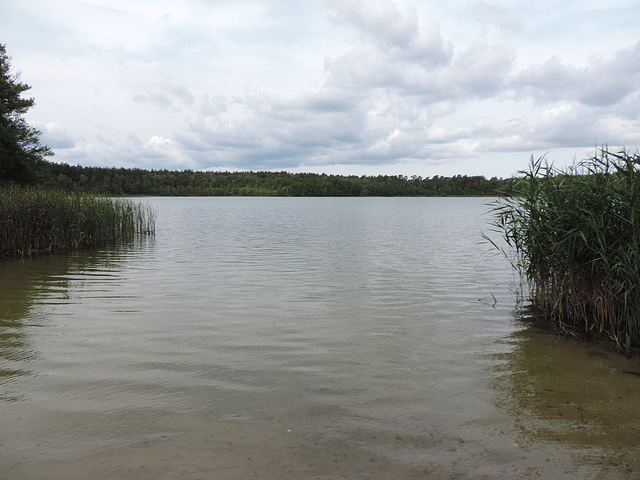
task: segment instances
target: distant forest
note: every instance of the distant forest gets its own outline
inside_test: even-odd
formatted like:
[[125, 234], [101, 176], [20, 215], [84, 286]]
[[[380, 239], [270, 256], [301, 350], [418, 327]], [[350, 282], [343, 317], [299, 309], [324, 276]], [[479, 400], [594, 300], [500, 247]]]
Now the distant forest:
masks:
[[270, 172], [216, 172], [153, 170], [73, 166], [63, 164], [49, 163], [45, 177], [41, 183], [70, 191], [83, 191], [118, 196], [135, 196], [139, 195], [160, 196], [492, 196], [510, 191], [513, 179], [486, 178], [482, 176], [457, 175], [452, 177], [435, 176], [430, 178], [379, 175], [375, 176], [346, 176], [306, 173]]

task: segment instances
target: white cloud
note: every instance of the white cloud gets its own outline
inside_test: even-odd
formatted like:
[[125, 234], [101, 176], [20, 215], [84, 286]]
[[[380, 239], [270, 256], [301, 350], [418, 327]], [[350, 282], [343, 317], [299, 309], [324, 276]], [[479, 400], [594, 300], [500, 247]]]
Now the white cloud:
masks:
[[640, 129], [640, 35], [636, 32], [640, 13], [632, 1], [614, 0], [607, 5], [593, 1], [511, 3], [495, 0], [434, 2], [379, 0], [242, 0], [237, 2], [64, 0], [54, 3], [38, 0], [8, 4], [0, 20], [0, 29], [16, 68], [23, 71], [23, 80], [31, 85], [38, 104], [28, 115], [57, 154], [54, 160], [80, 164], [156, 168], [300, 169], [345, 170], [428, 175], [446, 172], [507, 176], [524, 167], [531, 153], [552, 150], [573, 155], [601, 143], [637, 146]]

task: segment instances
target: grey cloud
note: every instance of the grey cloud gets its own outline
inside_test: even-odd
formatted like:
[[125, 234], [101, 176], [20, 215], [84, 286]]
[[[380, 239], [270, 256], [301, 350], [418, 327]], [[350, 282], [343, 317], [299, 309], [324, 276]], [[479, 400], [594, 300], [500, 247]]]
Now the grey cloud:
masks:
[[437, 26], [432, 26], [427, 29], [420, 29], [416, 9], [406, 4], [398, 4], [385, 0], [365, 4], [357, 1], [334, 0], [329, 2], [333, 9], [336, 21], [348, 24], [360, 32], [365, 41], [370, 41], [388, 55], [418, 62], [428, 65], [439, 65], [447, 63], [453, 55], [453, 47], [451, 43], [444, 41]]
[[193, 145], [199, 145], [198, 149], [211, 149], [215, 151], [220, 150], [224, 151], [232, 149], [243, 150], [257, 149], [261, 147], [263, 135], [256, 127], [246, 122], [242, 122], [233, 121], [209, 123], [206, 118], [198, 117], [192, 118], [188, 121], [189, 130], [188, 134], [184, 134], [183, 139], [189, 139], [189, 143]]
[[334, 59], [325, 60], [325, 66], [334, 81], [344, 87], [356, 90], [376, 88], [383, 88], [397, 84], [401, 81], [402, 73], [398, 66], [380, 51], [370, 46], [359, 46], [346, 53], [341, 55]]
[[365, 137], [367, 131], [366, 114], [361, 104], [362, 98], [356, 98], [349, 92], [331, 85], [324, 84], [310, 88], [296, 95], [287, 96], [259, 93], [248, 94], [243, 105], [238, 104], [233, 108], [244, 109], [241, 117], [224, 114], [213, 116], [194, 115], [189, 119], [189, 133], [176, 134], [175, 138], [179, 145], [189, 150], [204, 162], [203, 167], [211, 164], [212, 158], [219, 162], [221, 158], [229, 165], [239, 168], [249, 167], [252, 162], [259, 162], [259, 168], [272, 168], [278, 160], [282, 167], [296, 167], [302, 159], [317, 157], [341, 151], [352, 151], [366, 141]]
[[125, 137], [127, 141], [128, 144], [137, 147], [139, 147], [143, 145], [142, 141], [133, 133], [129, 132]]
[[512, 52], [484, 45], [475, 45], [455, 56], [450, 64], [437, 67], [425, 67], [415, 62], [409, 62], [404, 59], [393, 58], [371, 48], [360, 47], [332, 60], [327, 62], [327, 70], [338, 84], [355, 91], [378, 88], [395, 90], [409, 96], [418, 96], [427, 103], [448, 101], [463, 102], [471, 99], [491, 97], [505, 88], [515, 57]]
[[76, 142], [73, 136], [63, 126], [53, 122], [45, 125], [35, 125], [41, 132], [41, 143], [53, 149], [70, 149], [75, 146]]
[[[176, 168], [226, 165], [249, 168], [284, 168], [300, 164], [367, 163], [372, 165], [412, 159], [442, 161], [493, 152], [540, 150], [577, 145], [583, 147], [601, 142], [636, 145], [640, 128], [640, 43], [623, 49], [639, 38], [633, 27], [638, 12], [614, 6], [606, 9], [575, 1], [550, 9], [552, 2], [510, 3], [499, 0], [458, 0], [438, 3], [395, 0], [323, 0], [314, 3], [297, 0], [259, 0], [240, 3], [195, 1], [149, 16], [139, 8], [124, 8], [129, 18], [120, 50], [111, 39], [84, 27], [82, 11], [74, 24], [56, 22], [55, 9], [38, 15], [40, 26], [58, 27], [54, 40], [63, 33], [76, 40], [70, 54], [66, 40], [43, 53], [18, 41], [24, 33], [18, 28], [7, 30], [21, 63], [26, 52], [28, 75], [41, 106], [32, 113], [45, 124], [54, 118], [66, 127], [43, 127], [43, 142], [57, 149], [57, 160], [107, 165], [112, 163]], [[76, 114], [61, 102], [70, 92], [82, 99]], [[145, 107], [130, 109], [124, 120], [121, 113], [127, 106], [123, 91]], [[549, 60], [530, 66], [521, 56], [516, 70], [515, 53]], [[86, 114], [90, 112], [111, 128], [99, 132]], [[581, 61], [582, 53], [595, 49], [613, 52]], [[59, 73], [61, 64], [74, 71], [77, 84]], [[578, 52], [574, 57], [551, 57], [555, 52]], [[418, 14], [423, 9], [434, 13], [430, 19]], [[138, 133], [139, 139], [126, 133], [127, 128]], [[169, 12], [173, 18], [157, 16]], [[64, 128], [75, 130], [73, 137]]]
[[[244, 109], [241, 117], [226, 114], [191, 119], [189, 135], [175, 137], [183, 147], [201, 152], [212, 151], [217, 162], [224, 155], [228, 164], [245, 169], [251, 162], [262, 161], [261, 168], [268, 168], [279, 156], [284, 167], [294, 167], [304, 158], [319, 162], [331, 156], [338, 162], [378, 164], [396, 161], [401, 158], [428, 158], [433, 152], [449, 157], [471, 155], [477, 147], [469, 138], [469, 130], [460, 128], [450, 132], [431, 131], [434, 118], [451, 113], [455, 102], [463, 102], [478, 95], [490, 96], [503, 87], [514, 56], [510, 53], [479, 45], [461, 54], [450, 64], [434, 71], [404, 60], [390, 61], [387, 66], [375, 63], [389, 60], [385, 53], [372, 46], [362, 45], [336, 59], [327, 61], [327, 80], [295, 95], [281, 95], [256, 92], [246, 95], [243, 104], [234, 107]], [[442, 103], [446, 108], [430, 107]]]
[[203, 140], [200, 135], [197, 134], [197, 126], [193, 125], [188, 131], [182, 131], [174, 132], [174, 138], [181, 147], [191, 152], [207, 152], [211, 147], [209, 143]]
[[218, 115], [227, 111], [230, 100], [220, 95], [212, 95], [206, 94], [199, 98], [199, 111], [202, 115], [209, 116], [214, 116]]
[[640, 90], [640, 41], [636, 45], [618, 51], [609, 59], [600, 56], [591, 58], [588, 66], [579, 68], [564, 64], [556, 55], [542, 64], [533, 65], [514, 76], [511, 84], [518, 96], [526, 96], [545, 101], [551, 101], [563, 99], [578, 101], [586, 105], [599, 106], [613, 105], [619, 102], [628, 95]]
[[591, 63], [586, 72], [589, 80], [584, 87], [581, 95], [580, 100], [589, 105], [611, 105], [620, 101], [630, 93], [640, 91], [640, 41], [631, 47], [617, 51], [611, 59], [596, 57], [591, 59]]
[[502, 152], [543, 150], [550, 150], [565, 148], [581, 148], [598, 145], [603, 142], [620, 145], [633, 145], [637, 140], [637, 133], [640, 129], [640, 118], [624, 120], [621, 116], [610, 113], [608, 107], [591, 106], [575, 103], [560, 103], [528, 118], [516, 118], [505, 120], [487, 120], [479, 123], [473, 127], [470, 138], [480, 139], [481, 143], [480, 150], [488, 152]]
[[433, 26], [427, 30], [423, 30], [414, 38], [412, 42], [402, 49], [400, 56], [406, 59], [415, 61], [426, 66], [439, 65], [444, 65], [451, 61], [454, 52], [453, 45], [449, 42], [445, 42], [440, 33], [438, 26]]
[[172, 102], [170, 98], [166, 95], [159, 92], [153, 92], [146, 94], [134, 94], [132, 98], [135, 102], [144, 103], [148, 103], [153, 105], [159, 108], [167, 108], [172, 106]]
[[[601, 110], [562, 103], [531, 119], [492, 120], [472, 126], [462, 126], [448, 130], [434, 126], [434, 122], [451, 114], [457, 106], [478, 99], [506, 99], [510, 88], [521, 96], [534, 95], [543, 102], [559, 102], [574, 98], [577, 104], [589, 98], [602, 100], [611, 85], [595, 82], [589, 86], [584, 83], [581, 71], [564, 63], [557, 57], [513, 75], [515, 55], [511, 50], [484, 44], [475, 44], [439, 64], [424, 64], [412, 49], [418, 44], [414, 34], [403, 44], [403, 38], [387, 32], [389, 41], [384, 44], [369, 37], [369, 43], [363, 42], [337, 57], [325, 60], [326, 79], [296, 93], [279, 93], [256, 91], [234, 98], [205, 94], [180, 96], [187, 90], [165, 85], [153, 93], [177, 103], [194, 105], [188, 120], [189, 131], [174, 133], [174, 141], [201, 168], [213, 165], [225, 165], [230, 168], [253, 169], [293, 168], [303, 163], [319, 165], [344, 162], [351, 164], [383, 164], [405, 159], [434, 159], [468, 158], [488, 152], [512, 152], [589, 145], [604, 137], [617, 139], [622, 128], [603, 124], [598, 118]], [[588, 71], [615, 67], [621, 76], [636, 75], [632, 49], [608, 59], [593, 58]], [[438, 43], [426, 40], [424, 46]], [[153, 152], [144, 151], [148, 158]]]
[[593, 110], [575, 105], [566, 105], [549, 111], [547, 113], [537, 118], [531, 127], [531, 136], [536, 139], [542, 144], [554, 147], [562, 146], [565, 147], [573, 147], [593, 143], [597, 141], [597, 136], [605, 133], [597, 128], [597, 116]]
[[163, 90], [167, 92], [173, 96], [179, 99], [185, 104], [189, 106], [193, 105], [195, 100], [195, 96], [190, 92], [188, 88], [180, 85], [166, 85]]
[[348, 112], [357, 106], [358, 102], [362, 98], [358, 94], [347, 92], [343, 90], [328, 86], [323, 86], [311, 92], [310, 92], [300, 99], [300, 107], [307, 110], [319, 112]]
[[414, 8], [404, 5], [400, 6], [390, 1], [369, 2], [366, 6], [361, 2], [353, 0], [337, 0], [328, 2], [332, 7], [337, 21], [351, 24], [360, 32], [373, 38], [385, 45], [406, 46], [418, 34], [418, 25], [417, 14]]
[[[239, 160], [248, 156], [252, 158], [256, 155], [266, 155], [270, 152], [283, 151], [297, 151], [300, 156], [309, 155], [308, 150], [330, 148], [343, 144], [361, 141], [357, 134], [357, 117], [338, 113], [318, 113], [301, 116], [295, 121], [282, 117], [271, 115], [267, 109], [260, 111], [254, 111], [251, 117], [242, 122], [229, 120], [225, 122], [209, 123], [202, 119], [193, 119], [190, 125], [190, 143], [198, 145], [200, 149], [209, 148], [222, 151], [233, 148]], [[185, 142], [188, 138], [182, 138], [181, 143]], [[254, 152], [264, 152], [259, 154]]]
[[325, 85], [311, 87], [295, 95], [251, 94], [246, 97], [246, 107], [257, 118], [267, 118], [272, 121], [295, 124], [306, 123], [332, 117], [338, 118], [350, 115], [352, 111], [361, 108], [361, 102], [366, 98], [364, 94], [340, 88], [336, 86], [323, 84]]
[[361, 92], [376, 89], [394, 90], [404, 96], [418, 96], [422, 102], [429, 104], [450, 101], [457, 103], [479, 98], [487, 98], [504, 91], [516, 56], [509, 49], [480, 44], [476, 44], [455, 55], [451, 43], [444, 41], [437, 26], [420, 30], [416, 10], [408, 6], [403, 7], [387, 0], [365, 4], [352, 0], [331, 3], [337, 19], [357, 29], [363, 35], [363, 42], [344, 53], [333, 58], [325, 60], [325, 68], [332, 81], [346, 90]]
[[516, 58], [514, 52], [487, 45], [477, 44], [455, 57], [454, 61], [449, 71], [446, 83], [455, 86], [456, 94], [461, 95], [464, 99], [475, 98], [486, 98], [501, 93], [507, 85], [507, 80]]
[[516, 90], [522, 92], [524, 95], [531, 96], [538, 99], [551, 100], [566, 98], [568, 92], [575, 91], [583, 81], [580, 77], [580, 72], [576, 69], [564, 64], [558, 56], [554, 56], [548, 60], [543, 64], [537, 64], [533, 65], [516, 75], [512, 83]]
[[175, 84], [167, 83], [151, 89], [146, 93], [137, 93], [132, 96], [133, 100], [137, 102], [149, 103], [159, 108], [177, 108], [179, 104], [189, 107], [193, 105], [196, 99], [195, 95], [185, 86]]
[[611, 113], [625, 120], [635, 121], [639, 121], [640, 103], [640, 89], [627, 95], [624, 102], [621, 102], [614, 106]]

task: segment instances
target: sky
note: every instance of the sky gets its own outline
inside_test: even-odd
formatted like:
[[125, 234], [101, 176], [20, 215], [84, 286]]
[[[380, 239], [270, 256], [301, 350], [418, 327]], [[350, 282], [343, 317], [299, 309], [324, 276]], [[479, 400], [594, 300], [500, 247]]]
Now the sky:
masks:
[[0, 38], [21, 81], [33, 87], [27, 94], [37, 102], [25, 118], [42, 132], [41, 140], [56, 153], [50, 160], [72, 165], [181, 170], [266, 171], [312, 172], [345, 175], [400, 175], [425, 177], [463, 175], [508, 178], [527, 168], [531, 157], [543, 156], [559, 167], [595, 154], [596, 148], [638, 150], [640, 139], [640, 0], [478, 0], [56, 0], [0, 0]]

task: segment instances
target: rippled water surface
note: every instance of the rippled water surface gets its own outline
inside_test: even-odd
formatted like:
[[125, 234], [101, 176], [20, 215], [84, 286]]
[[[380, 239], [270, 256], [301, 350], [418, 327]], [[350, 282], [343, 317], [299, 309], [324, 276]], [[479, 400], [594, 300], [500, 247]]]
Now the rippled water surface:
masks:
[[481, 230], [487, 231], [486, 199], [460, 198], [144, 198], [158, 213], [158, 234], [120, 247], [19, 261], [0, 261], [0, 479], [329, 479], [346, 478], [433, 479], [466, 478], [638, 478], [640, 370], [638, 362], [524, 327], [515, 320], [514, 278], [508, 262], [482, 243]]

